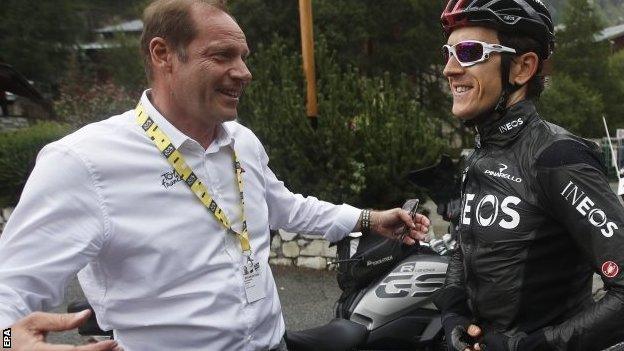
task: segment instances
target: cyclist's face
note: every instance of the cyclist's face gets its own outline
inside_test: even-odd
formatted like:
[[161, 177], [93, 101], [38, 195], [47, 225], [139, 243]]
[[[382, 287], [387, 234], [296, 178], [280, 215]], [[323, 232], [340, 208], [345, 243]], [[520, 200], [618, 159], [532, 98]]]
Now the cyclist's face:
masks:
[[[464, 120], [469, 120], [483, 113], [493, 109], [502, 91], [500, 70], [501, 58], [499, 54], [492, 54], [487, 60], [469, 67], [462, 67], [452, 55], [446, 63], [443, 73], [448, 80], [453, 99], [452, 113], [457, 117]], [[462, 27], [452, 31], [446, 44], [453, 45], [465, 40], [475, 40], [493, 44], [499, 43], [496, 31], [485, 27]]]

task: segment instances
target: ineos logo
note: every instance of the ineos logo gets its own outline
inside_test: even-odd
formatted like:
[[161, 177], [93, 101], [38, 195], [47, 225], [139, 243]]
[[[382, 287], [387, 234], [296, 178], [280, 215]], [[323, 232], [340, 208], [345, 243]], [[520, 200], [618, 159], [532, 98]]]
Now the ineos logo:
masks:
[[[501, 201], [495, 196], [490, 193], [481, 198], [476, 207], [474, 216], [479, 226], [488, 227], [496, 223], [501, 227], [505, 229], [513, 229], [517, 227], [520, 221], [520, 214], [510, 205], [517, 205], [521, 202], [520, 198], [513, 196], [507, 196]], [[464, 196], [462, 215], [461, 222], [465, 225], [470, 225], [473, 206], [471, 205], [475, 198], [475, 194], [468, 194]], [[486, 208], [492, 208], [485, 217], [483, 214]]]
[[514, 120], [499, 126], [499, 129], [501, 133], [505, 133], [509, 131], [522, 125], [524, 123], [521, 117], [516, 120]]
[[581, 215], [587, 219], [590, 224], [597, 228], [601, 228], [601, 234], [607, 238], [613, 236], [615, 230], [620, 228], [613, 222], [608, 220], [606, 213], [602, 209], [594, 207], [595, 203], [575, 184], [571, 180], [569, 182], [565, 187], [560, 194], [572, 205], [577, 207], [575, 208]]

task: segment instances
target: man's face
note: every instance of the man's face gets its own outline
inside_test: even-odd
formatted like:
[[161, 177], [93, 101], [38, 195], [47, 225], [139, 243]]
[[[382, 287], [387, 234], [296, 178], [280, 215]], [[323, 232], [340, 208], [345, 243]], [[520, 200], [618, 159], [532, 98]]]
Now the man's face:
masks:
[[[453, 99], [452, 114], [463, 120], [470, 120], [485, 112], [492, 110], [499, 98], [502, 90], [500, 69], [501, 63], [500, 54], [492, 53], [487, 60], [469, 67], [462, 67], [454, 56], [450, 57], [443, 71], [448, 80]], [[465, 40], [475, 40], [493, 44], [499, 43], [496, 31], [488, 28], [480, 27], [462, 27], [453, 31], [448, 39], [447, 44], [454, 45]]]
[[237, 107], [244, 88], [251, 80], [252, 76], [244, 61], [249, 52], [244, 33], [232, 18], [224, 12], [206, 5], [194, 5], [191, 13], [197, 30], [197, 35], [186, 48], [187, 60], [182, 62], [176, 55], [173, 65], [169, 89], [173, 99], [183, 113], [185, 118], [190, 118], [209, 125], [232, 120], [237, 117]]

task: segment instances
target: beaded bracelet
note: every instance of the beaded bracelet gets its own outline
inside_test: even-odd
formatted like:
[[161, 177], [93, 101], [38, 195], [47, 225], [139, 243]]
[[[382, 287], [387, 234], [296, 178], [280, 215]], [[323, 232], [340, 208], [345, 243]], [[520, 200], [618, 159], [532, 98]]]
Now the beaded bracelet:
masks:
[[361, 211], [360, 222], [360, 226], [362, 234], [366, 235], [370, 233], [371, 229], [371, 210], [369, 209], [365, 209]]

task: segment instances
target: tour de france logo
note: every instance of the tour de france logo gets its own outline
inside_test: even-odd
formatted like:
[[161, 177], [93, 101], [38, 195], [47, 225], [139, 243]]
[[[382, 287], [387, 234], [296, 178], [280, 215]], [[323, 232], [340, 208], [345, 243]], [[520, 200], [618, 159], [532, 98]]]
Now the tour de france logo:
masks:
[[161, 174], [162, 182], [160, 183], [164, 186], [162, 187], [168, 188], [172, 186], [183, 179], [180, 176], [175, 170], [171, 170], [171, 171]]

